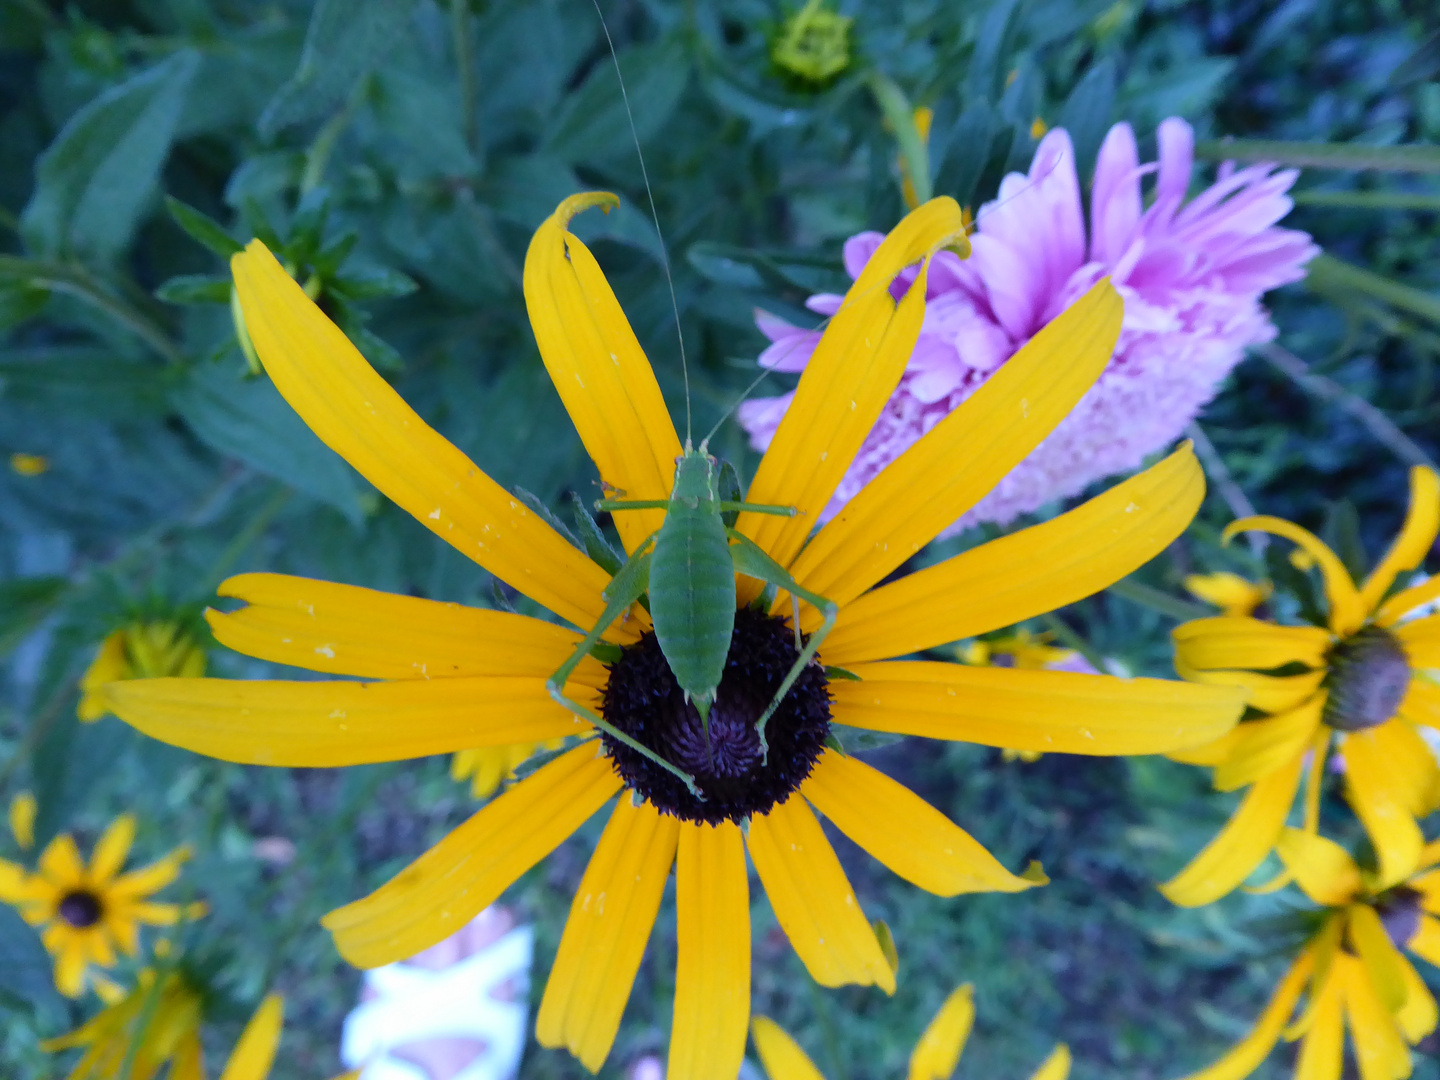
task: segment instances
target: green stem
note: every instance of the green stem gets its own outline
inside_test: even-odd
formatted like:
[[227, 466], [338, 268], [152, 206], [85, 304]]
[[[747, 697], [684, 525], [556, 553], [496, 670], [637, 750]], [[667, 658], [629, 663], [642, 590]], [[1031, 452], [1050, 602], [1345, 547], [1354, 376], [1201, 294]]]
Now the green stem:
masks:
[[462, 119], [462, 133], [467, 146], [474, 155], [478, 152], [479, 135], [478, 130], [477, 92], [474, 58], [469, 30], [469, 0], [451, 0], [451, 30], [457, 70], [458, 91], [461, 97]]
[[1115, 583], [1105, 591], [1109, 593], [1170, 618], [1180, 621], [1188, 621], [1213, 615], [1213, 610], [1179, 598], [1138, 581], [1126, 578]]
[[1224, 139], [1196, 143], [1195, 156], [1201, 160], [1273, 163], [1311, 168], [1358, 171], [1391, 171], [1440, 174], [1440, 147], [1424, 145], [1383, 146], [1355, 143], [1300, 142], [1240, 139]]
[[1298, 205], [1322, 206], [1351, 209], [1440, 211], [1440, 195], [1403, 192], [1336, 192], [1306, 191], [1294, 193], [1293, 200]]
[[1080, 653], [1096, 672], [1105, 673], [1108, 669], [1105, 659], [1086, 639], [1071, 627], [1055, 612], [1044, 613], [1042, 618], [1046, 625], [1063, 645]]
[[211, 567], [199, 580], [207, 597], [228, 573], [230, 568], [264, 532], [290, 499], [292, 492], [281, 484], [276, 489], [262, 507], [252, 516], [245, 526], [224, 549]]
[[[1255, 516], [1256, 510], [1234, 479], [1222, 457], [1197, 421], [1192, 423], [1186, 428], [1186, 434], [1192, 441], [1205, 473], [1236, 519]], [[1254, 530], [1246, 532], [1247, 542], [1256, 556], [1262, 555], [1268, 545], [1267, 534]]]
[[342, 108], [324, 124], [306, 153], [305, 163], [300, 182], [300, 191], [303, 195], [318, 187], [322, 180], [337, 141], [353, 117], [368, 88], [369, 78], [362, 78]]
[[1321, 254], [1308, 263], [1305, 284], [1310, 290], [1342, 302], [1353, 297], [1357, 292], [1383, 302], [1391, 306], [1440, 324], [1440, 298], [1429, 292], [1399, 283], [1326, 254]]

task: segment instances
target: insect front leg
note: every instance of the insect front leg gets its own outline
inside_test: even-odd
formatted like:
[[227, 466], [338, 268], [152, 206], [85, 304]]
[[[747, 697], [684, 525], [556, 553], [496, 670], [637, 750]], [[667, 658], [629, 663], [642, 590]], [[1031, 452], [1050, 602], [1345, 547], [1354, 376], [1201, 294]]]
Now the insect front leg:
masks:
[[762, 752], [762, 761], [768, 760], [768, 745], [765, 735], [766, 725], [806, 665], [813, 658], [822, 642], [834, 626], [838, 615], [838, 606], [835, 602], [803, 588], [789, 573], [750, 539], [732, 529], [726, 531], [733, 543], [731, 553], [736, 571], [788, 591], [792, 596], [805, 600], [823, 614], [823, 623], [812, 634], [757, 722], [756, 728]]
[[647, 590], [649, 577], [650, 556], [648, 539], [623, 565], [603, 592], [607, 604], [599, 620], [568, 659], [546, 682], [547, 690], [553, 699], [568, 710], [585, 718], [599, 730], [634, 750], [680, 779], [697, 799], [704, 799], [692, 775], [680, 769], [629, 735], [616, 728], [593, 711], [565, 694], [564, 687], [577, 666], [600, 641], [602, 636]]

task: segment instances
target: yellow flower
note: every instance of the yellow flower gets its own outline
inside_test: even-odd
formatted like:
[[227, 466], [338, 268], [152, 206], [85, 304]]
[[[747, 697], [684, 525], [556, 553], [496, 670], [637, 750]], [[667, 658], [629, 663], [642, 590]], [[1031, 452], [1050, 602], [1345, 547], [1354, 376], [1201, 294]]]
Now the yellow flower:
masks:
[[[957, 1066], [973, 1025], [973, 987], [968, 983], [952, 992], [919, 1039], [910, 1058], [907, 1080], [949, 1080]], [[792, 1037], [766, 1016], [757, 1016], [751, 1025], [754, 1042], [769, 1080], [824, 1080], [823, 1075]], [[1060, 1043], [1032, 1076], [1030, 1080], [1066, 1080], [1071, 1062], [1070, 1051]]]
[[1318, 822], [1321, 781], [1334, 742], [1344, 763], [1346, 797], [1366, 828], [1379, 856], [1382, 881], [1392, 885], [1425, 844], [1416, 820], [1440, 805], [1440, 768], [1415, 725], [1440, 726], [1440, 688], [1421, 669], [1440, 667], [1440, 615], [1400, 622], [1406, 613], [1440, 596], [1440, 577], [1387, 596], [1400, 572], [1418, 567], [1440, 531], [1440, 478], [1430, 469], [1416, 468], [1411, 471], [1411, 501], [1403, 529], [1385, 556], [1358, 588], [1336, 555], [1313, 534], [1285, 520], [1263, 516], [1233, 522], [1224, 536], [1247, 530], [1266, 531], [1293, 541], [1314, 560], [1323, 575], [1328, 614], [1326, 626], [1286, 626], [1252, 618], [1222, 616], [1191, 621], [1175, 628], [1176, 669], [1183, 677], [1207, 684], [1241, 687], [1262, 718], [1238, 726], [1210, 746], [1171, 756], [1195, 764], [1214, 766], [1217, 790], [1251, 788], [1222, 832], [1162, 890], [1174, 902], [1187, 907], [1208, 903], [1233, 890], [1263, 861], [1284, 828], [1308, 764], [1305, 827], [1314, 833]]
[[[141, 971], [136, 987], [76, 1030], [41, 1044], [46, 1053], [84, 1046], [85, 1052], [66, 1080], [150, 1080], [166, 1062], [170, 1062], [169, 1080], [205, 1080], [200, 1026], [203, 1018], [203, 996], [177, 969], [158, 977], [153, 968]], [[283, 1025], [283, 999], [273, 993], [265, 998], [247, 1023], [218, 1080], [264, 1080], [269, 1074]], [[127, 1059], [131, 1061], [131, 1070], [124, 1072]]]
[[102, 642], [93, 661], [81, 679], [81, 699], [77, 709], [78, 718], [86, 722], [98, 720], [110, 710], [105, 697], [105, 686], [119, 680], [173, 676], [198, 677], [205, 673], [207, 661], [206, 651], [174, 621], [135, 622], [112, 633]]
[[1031, 139], [1038, 140], [1044, 136], [1048, 131], [1049, 127], [1041, 117], [1036, 116], [1032, 121], [1029, 131]]
[[21, 850], [28, 850], [34, 845], [34, 826], [38, 810], [38, 805], [33, 794], [28, 792], [20, 792], [12, 798], [9, 809], [9, 823], [12, 834]]
[[[47, 845], [33, 874], [0, 859], [0, 899], [15, 906], [30, 925], [40, 927], [42, 940], [55, 959], [56, 988], [69, 997], [80, 996], [88, 980], [96, 983], [98, 975], [88, 970], [91, 964], [108, 969], [116, 964], [116, 947], [130, 957], [137, 954], [139, 924], [172, 925], [182, 914], [180, 905], [150, 901], [149, 897], [174, 881], [189, 852], [183, 847], [142, 869], [120, 874], [134, 838], [135, 819], [127, 813], [115, 819], [97, 842], [87, 868], [72, 837], [63, 833]], [[190, 917], [203, 913], [203, 905], [190, 905]]]
[[1183, 586], [1195, 597], [1221, 609], [1226, 616], [1243, 617], [1249, 616], [1271, 595], [1272, 587], [1269, 582], [1253, 583], [1237, 574], [1226, 571], [1218, 571], [1207, 574], [1190, 574], [1183, 579]]
[[563, 746], [563, 740], [555, 739], [542, 743], [534, 742], [459, 750], [452, 756], [450, 774], [455, 782], [470, 778], [472, 795], [478, 799], [488, 798], [499, 788], [502, 782], [514, 775], [514, 770], [539, 749], [554, 750]]
[[1028, 670], [1042, 670], [1072, 660], [1078, 655], [1074, 650], [1056, 647], [1049, 644], [1053, 637], [1049, 632], [1036, 635], [1025, 629], [1020, 629], [1009, 635], [970, 642], [956, 652], [964, 663], [975, 665], [990, 665]]
[[17, 452], [11, 454], [10, 463], [12, 471], [21, 476], [30, 477], [41, 475], [48, 471], [50, 466], [47, 458], [41, 455]]
[[[1411, 1075], [1411, 1057], [1407, 1044], [1414, 1045], [1437, 1027], [1437, 1004], [1402, 949], [1440, 967], [1440, 868], [1440, 841], [1429, 844], [1406, 870], [1400, 882], [1387, 887], [1360, 869], [1345, 850], [1328, 839], [1301, 830], [1285, 829], [1276, 848], [1294, 879], [1310, 899], [1328, 909], [1319, 930], [1306, 942], [1249, 1035], [1219, 1061], [1185, 1080], [1240, 1080], [1260, 1066], [1280, 1037], [1301, 1041], [1295, 1074], [1297, 1080], [1337, 1079], [1342, 1074], [1344, 1030], [1348, 1028], [1362, 1080], [1400, 1080]], [[1300, 1016], [1286, 1027], [1303, 994], [1308, 999]]]
[[[747, 495], [754, 502], [798, 507], [794, 518], [742, 512], [735, 527], [802, 583], [841, 608], [822, 657], [856, 678], [834, 679], [812, 664], [769, 722], [769, 758], [762, 759], [755, 722], [796, 655], [785, 602], [774, 614], [752, 607], [760, 583], [740, 578], [731, 669], [710, 714], [711, 755], [700, 754], [701, 720], [682, 696], [639, 606], [610, 630], [611, 666], [586, 657], [565, 692], [695, 774], [702, 801], [669, 773], [556, 704], [545, 685], [583, 639], [575, 630], [539, 619], [275, 574], [242, 574], [219, 587], [246, 607], [206, 616], [219, 642], [262, 659], [377, 682], [162, 679], [111, 683], [107, 692], [115, 713], [147, 734], [227, 761], [331, 767], [578, 736], [585, 740], [507, 790], [374, 894], [324, 918], [348, 961], [369, 968], [410, 956], [461, 927], [620, 793], [572, 907], [536, 1022], [541, 1044], [568, 1047], [591, 1070], [607, 1057], [673, 865], [679, 948], [668, 1077], [733, 1079], [743, 1057], [750, 1003], [749, 853], [781, 926], [819, 983], [893, 986], [893, 973], [811, 806], [900, 876], [939, 895], [1031, 888], [1041, 876], [1014, 876], [960, 828], [884, 774], [826, 745], [831, 723], [996, 746], [1095, 754], [1152, 753], [1214, 740], [1240, 712], [1238, 692], [1165, 681], [890, 660], [1009, 625], [1104, 588], [1160, 552], [1194, 516], [1204, 479], [1189, 447], [1068, 514], [881, 586], [888, 575], [979, 499], [1058, 423], [1106, 366], [1121, 322], [1119, 297], [1103, 282], [1032, 339], [998, 374], [811, 537], [817, 519], [899, 380], [922, 325], [929, 258], [961, 233], [959, 207], [939, 198], [908, 216], [881, 245], [823, 336]], [[575, 627], [599, 621], [611, 575], [490, 478], [410, 409], [257, 241], [232, 262], [248, 328], [273, 383], [316, 433], [386, 495], [483, 567]], [[574, 213], [615, 199], [593, 193], [567, 199], [534, 236], [525, 265], [524, 292], [543, 361], [603, 481], [634, 500], [667, 499], [681, 446], [653, 373], [594, 257], [567, 229]], [[665, 511], [644, 509], [614, 515], [627, 552], [648, 543]], [[921, 264], [916, 282], [898, 303], [888, 288], [903, 267]], [[822, 617], [806, 605], [800, 629], [813, 632]]]
[[816, 84], [823, 83], [842, 72], [850, 63], [849, 33], [854, 20], [824, 7], [824, 0], [809, 0], [803, 8], [785, 20], [779, 36], [772, 45], [771, 58], [776, 67], [789, 74]]

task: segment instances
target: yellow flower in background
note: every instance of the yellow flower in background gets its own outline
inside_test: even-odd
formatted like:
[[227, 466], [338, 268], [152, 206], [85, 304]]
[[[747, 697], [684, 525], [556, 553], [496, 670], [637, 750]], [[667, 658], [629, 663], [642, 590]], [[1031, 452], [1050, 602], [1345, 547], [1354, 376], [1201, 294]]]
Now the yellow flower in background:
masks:
[[81, 679], [81, 699], [77, 709], [78, 718], [87, 722], [98, 720], [109, 711], [104, 692], [106, 685], [119, 680], [175, 676], [198, 677], [205, 673], [207, 661], [206, 651], [174, 621], [137, 622], [112, 633], [102, 642], [93, 661]]
[[[1219, 1061], [1185, 1080], [1241, 1080], [1259, 1067], [1282, 1036], [1288, 1041], [1301, 1040], [1295, 1074], [1297, 1080], [1338, 1080], [1344, 1067], [1343, 1040], [1348, 1027], [1362, 1080], [1401, 1080], [1412, 1073], [1410, 1048], [1436, 1029], [1438, 1017], [1436, 1000], [1403, 952], [1407, 951], [1440, 967], [1440, 841], [1423, 848], [1397, 884], [1387, 886], [1360, 868], [1343, 848], [1328, 839], [1298, 829], [1285, 829], [1276, 849], [1295, 881], [1313, 902], [1329, 909], [1318, 931], [1308, 940], [1288, 970], [1250, 1034]], [[1303, 996], [1307, 1000], [1298, 1018], [1290, 1020]]]
[[49, 470], [50, 466], [48, 459], [42, 455], [18, 452], [11, 454], [10, 465], [13, 472], [20, 476], [31, 477], [42, 475]]
[[87, 867], [72, 836], [60, 834], [45, 847], [34, 873], [0, 859], [0, 899], [15, 906], [28, 923], [41, 929], [42, 942], [55, 959], [55, 982], [61, 993], [77, 998], [88, 982], [108, 989], [107, 981], [89, 967], [110, 968], [117, 962], [116, 949], [131, 957], [138, 953], [138, 925], [173, 925], [184, 911], [190, 918], [203, 914], [204, 906], [153, 902], [150, 897], [176, 879], [181, 864], [190, 856], [184, 847], [141, 869], [120, 874], [135, 837], [135, 818], [125, 813], [112, 822], [96, 844]]
[[854, 20], [826, 8], [823, 0], [809, 0], [803, 8], [786, 19], [771, 49], [771, 58], [776, 67], [791, 75], [812, 83], [823, 83], [842, 72], [850, 63], [850, 29]]
[[[920, 200], [916, 192], [910, 170], [910, 164], [905, 154], [901, 153], [895, 158], [900, 174], [903, 201], [907, 209], [913, 210], [920, 205]], [[921, 143], [927, 144], [933, 120], [933, 110], [927, 107], [916, 107], [913, 112], [913, 121]], [[966, 218], [966, 212], [962, 209], [962, 226], [968, 229], [970, 223]]]
[[1183, 579], [1183, 586], [1195, 597], [1221, 609], [1226, 616], [1239, 617], [1250, 616], [1271, 595], [1272, 587], [1269, 582], [1253, 583], [1233, 572], [1219, 571], [1206, 574], [1190, 574]]
[[[819, 983], [893, 986], [894, 973], [811, 806], [900, 876], [938, 895], [1030, 889], [1043, 875], [1013, 875], [962, 829], [884, 774], [825, 745], [831, 723], [996, 746], [1095, 754], [1151, 753], [1212, 741], [1241, 711], [1238, 691], [1157, 680], [891, 660], [1014, 624], [1104, 588], [1162, 551], [1195, 515], [1204, 479], [1189, 447], [1071, 512], [883, 585], [893, 571], [980, 498], [1065, 416], [1106, 366], [1120, 327], [1120, 299], [1105, 282], [1080, 299], [815, 535], [810, 532], [902, 374], [921, 328], [929, 257], [964, 234], [958, 205], [938, 198], [907, 217], [880, 246], [824, 334], [747, 495], [754, 502], [798, 507], [795, 518], [742, 513], [735, 527], [808, 588], [840, 606], [822, 658], [856, 677], [835, 679], [810, 665], [770, 721], [767, 759], [754, 725], [796, 653], [786, 614], [750, 608], [760, 584], [740, 578], [731, 670], [711, 711], [707, 745], [695, 707], [685, 702], [639, 606], [609, 631], [610, 666], [587, 657], [566, 692], [694, 774], [702, 800], [653, 763], [556, 705], [545, 685], [583, 638], [573, 629], [531, 617], [274, 574], [243, 574], [219, 588], [246, 606], [206, 615], [220, 643], [265, 660], [374, 681], [243, 681], [177, 678], [111, 682], [106, 694], [117, 715], [151, 736], [229, 761], [329, 767], [577, 737], [585, 740], [505, 791], [374, 894], [325, 916], [342, 956], [364, 968], [408, 957], [461, 927], [608, 803], [614, 808], [576, 895], [537, 1017], [537, 1038], [598, 1069], [610, 1050], [673, 865], [679, 942], [668, 1078], [733, 1080], [743, 1057], [750, 1005], [749, 857], [796, 952]], [[270, 378], [311, 428], [383, 493], [497, 577], [577, 628], [596, 625], [612, 577], [414, 414], [258, 241], [232, 262], [246, 323]], [[534, 236], [525, 265], [525, 295], [543, 361], [604, 483], [635, 500], [667, 499], [681, 445], [650, 366], [591, 252], [567, 230], [574, 213], [616, 200], [593, 193], [566, 200]], [[662, 509], [613, 516], [626, 551], [639, 550], [664, 519]], [[920, 263], [917, 281], [898, 302], [889, 287], [903, 268]], [[813, 632], [822, 617], [806, 605], [799, 629]]]
[[1078, 655], [1075, 650], [1056, 647], [1050, 644], [1054, 636], [1047, 632], [1036, 635], [1025, 629], [1021, 629], [1009, 635], [969, 642], [957, 650], [957, 655], [964, 663], [977, 666], [989, 665], [1030, 670], [1041, 670], [1060, 664], [1074, 661]]
[[34, 829], [38, 806], [34, 795], [28, 792], [21, 792], [12, 798], [9, 808], [9, 823], [11, 832], [21, 850], [28, 850], [34, 845]]
[[1226, 826], [1189, 865], [1161, 889], [1173, 902], [1187, 907], [1208, 903], [1233, 890], [1263, 861], [1284, 829], [1306, 770], [1305, 830], [1317, 829], [1322, 778], [1333, 743], [1344, 763], [1346, 797], [1378, 850], [1381, 884], [1394, 884], [1425, 844], [1417, 820], [1440, 805], [1440, 765], [1415, 727], [1440, 725], [1440, 686], [1423, 673], [1440, 666], [1440, 615], [1400, 622], [1407, 613], [1440, 597], [1440, 577], [1389, 595], [1399, 573], [1419, 566], [1440, 532], [1440, 477], [1425, 467], [1411, 471], [1411, 498], [1404, 526], [1388, 552], [1358, 588], [1336, 555], [1313, 534], [1285, 520], [1262, 516], [1232, 522], [1224, 537], [1254, 529], [1292, 540], [1313, 559], [1323, 575], [1328, 612], [1326, 626], [1285, 626], [1252, 618], [1221, 616], [1188, 622], [1174, 629], [1176, 671], [1195, 682], [1241, 687], [1262, 718], [1241, 724], [1209, 746], [1171, 756], [1190, 763], [1213, 766], [1216, 789], [1251, 788]]
[[[908, 1080], [948, 1080], [955, 1071], [972, 1028], [974, 1019], [973, 986], [966, 984], [956, 989], [943, 1004], [916, 1044], [909, 1061]], [[751, 1025], [754, 1042], [769, 1080], [824, 1080], [823, 1075], [792, 1037], [768, 1017], [757, 1016]], [[1060, 1043], [1029, 1080], [1066, 1080], [1071, 1064], [1070, 1051]]]
[[1037, 116], [1032, 120], [1029, 130], [1030, 137], [1034, 140], [1040, 140], [1049, 130], [1049, 126], [1041, 117]]
[[473, 797], [483, 799], [493, 795], [504, 781], [513, 776], [514, 770], [540, 749], [555, 750], [563, 746], [563, 739], [554, 739], [542, 743], [534, 742], [461, 750], [452, 755], [450, 773], [452, 780], [459, 781], [469, 779]]

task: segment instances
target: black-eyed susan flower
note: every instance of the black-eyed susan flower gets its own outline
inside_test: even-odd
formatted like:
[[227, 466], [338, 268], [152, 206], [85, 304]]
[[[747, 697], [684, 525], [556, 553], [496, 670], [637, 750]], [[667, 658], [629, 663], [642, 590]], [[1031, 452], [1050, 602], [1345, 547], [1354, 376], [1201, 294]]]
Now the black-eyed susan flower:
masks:
[[1252, 582], [1237, 574], [1227, 571], [1218, 571], [1206, 574], [1192, 574], [1185, 577], [1182, 583], [1185, 589], [1197, 598], [1221, 609], [1224, 615], [1234, 617], [1249, 617], [1271, 595], [1272, 587], [1268, 582]]
[[[1400, 1080], [1411, 1075], [1411, 1047], [1437, 1027], [1437, 1003], [1405, 951], [1440, 967], [1440, 845], [1438, 841], [1423, 849], [1398, 882], [1386, 885], [1375, 875], [1362, 870], [1342, 847], [1326, 838], [1297, 829], [1285, 829], [1276, 848], [1294, 880], [1312, 901], [1326, 909], [1317, 931], [1307, 941], [1281, 981], [1251, 1032], [1219, 1061], [1185, 1080], [1240, 1080], [1258, 1068], [1281, 1038], [1300, 1041], [1295, 1073], [1297, 1080], [1337, 1080], [1342, 1074], [1344, 1033], [1348, 1028], [1361, 1080]], [[1291, 1019], [1303, 997], [1306, 1003], [1292, 1023]]]
[[76, 712], [82, 721], [90, 722], [100, 719], [108, 711], [103, 688], [113, 681], [174, 676], [197, 677], [204, 675], [207, 662], [206, 650], [177, 622], [172, 620], [136, 621], [108, 635], [100, 646], [94, 659], [81, 679], [81, 699]]
[[[908, 1080], [949, 1080], [957, 1067], [973, 1025], [974, 1016], [973, 987], [966, 983], [951, 993], [918, 1040], [909, 1061]], [[754, 1042], [769, 1080], [824, 1080], [823, 1075], [792, 1037], [768, 1017], [757, 1016], [751, 1025]], [[1032, 1075], [1030, 1080], [1066, 1080], [1071, 1063], [1069, 1048], [1060, 1043]]]
[[[893, 973], [811, 806], [903, 878], [940, 895], [1029, 888], [1041, 878], [1012, 874], [962, 830], [887, 776], [830, 745], [832, 723], [989, 745], [1093, 754], [1150, 753], [1211, 741], [1235, 721], [1241, 696], [1231, 688], [890, 659], [985, 633], [1095, 592], [1154, 556], [1185, 527], [1201, 500], [1204, 480], [1189, 448], [1071, 512], [886, 585], [881, 582], [1015, 465], [1073, 406], [1107, 361], [1120, 323], [1119, 297], [1103, 282], [1045, 330], [967, 405], [937, 427], [812, 538], [812, 527], [901, 375], [925, 314], [925, 275], [934, 252], [965, 238], [958, 206], [938, 198], [907, 217], [886, 240], [833, 319], [747, 494], [751, 502], [796, 507], [795, 517], [741, 513], [735, 527], [804, 586], [840, 607], [820, 665], [808, 665], [769, 722], [767, 757], [755, 726], [797, 654], [787, 603], [765, 610], [759, 582], [740, 576], [735, 631], [707, 730], [680, 690], [639, 605], [607, 632], [606, 664], [587, 656], [564, 690], [668, 763], [692, 773], [698, 796], [656, 762], [556, 705], [545, 686], [582, 640], [578, 631], [539, 619], [273, 574], [241, 574], [219, 589], [246, 606], [206, 616], [221, 643], [260, 658], [369, 681], [296, 682], [165, 679], [110, 683], [107, 696], [117, 714], [151, 736], [234, 762], [334, 767], [575, 736], [584, 740], [510, 788], [383, 887], [324, 918], [343, 956], [365, 968], [408, 957], [461, 927], [612, 799], [615, 806], [575, 898], [536, 1022], [542, 1044], [567, 1047], [592, 1070], [608, 1055], [672, 866], [676, 874], [678, 957], [669, 1078], [732, 1080], [743, 1056], [750, 1005], [749, 853], [782, 927], [819, 983], [893, 986]], [[597, 625], [612, 575], [484, 473], [408, 407], [257, 241], [232, 264], [248, 328], [272, 381], [317, 434], [416, 519], [495, 575], [576, 628]], [[666, 500], [682, 448], [651, 369], [593, 255], [567, 230], [574, 213], [615, 199], [593, 193], [567, 199], [534, 236], [525, 265], [525, 295], [543, 361], [604, 483], [635, 500]], [[615, 524], [627, 552], [640, 550], [664, 519], [659, 509], [616, 513]], [[897, 301], [891, 283], [910, 264], [921, 264], [915, 284]], [[803, 605], [799, 629], [813, 633], [822, 615]]]
[[1210, 902], [1236, 888], [1263, 860], [1284, 828], [1307, 770], [1304, 821], [1309, 832], [1317, 828], [1323, 774], [1335, 744], [1344, 767], [1346, 797], [1363, 823], [1379, 855], [1381, 880], [1392, 885], [1404, 867], [1412, 866], [1424, 842], [1416, 820], [1440, 805], [1440, 766], [1415, 727], [1440, 725], [1440, 687], [1424, 671], [1440, 667], [1440, 616], [1402, 621], [1406, 614], [1440, 596], [1440, 578], [1390, 594], [1399, 574], [1419, 566], [1440, 532], [1440, 477], [1425, 467], [1411, 471], [1411, 499], [1405, 523], [1390, 550], [1358, 587], [1337, 556], [1312, 533], [1285, 520], [1260, 515], [1231, 523], [1224, 537], [1248, 530], [1265, 531], [1296, 542], [1322, 573], [1328, 610], [1324, 625], [1284, 625], [1248, 617], [1221, 616], [1188, 622], [1174, 629], [1176, 670], [1184, 677], [1204, 684], [1242, 687], [1260, 718], [1240, 725], [1211, 745], [1172, 757], [1215, 768], [1214, 785], [1223, 791], [1251, 788], [1222, 832], [1162, 890], [1174, 902], [1188, 907]]
[[46, 846], [33, 873], [0, 860], [0, 899], [15, 906], [27, 923], [40, 928], [42, 941], [55, 960], [55, 983], [62, 994], [77, 998], [89, 982], [103, 993], [111, 993], [113, 985], [91, 967], [107, 969], [116, 965], [117, 949], [129, 957], [138, 954], [139, 925], [174, 925], [183, 913], [193, 917], [203, 914], [204, 906], [156, 902], [150, 898], [177, 878], [180, 866], [189, 856], [188, 849], [180, 848], [144, 868], [120, 874], [134, 840], [135, 820], [129, 813], [116, 818], [97, 841], [87, 867], [72, 836], [60, 834]]
[[452, 755], [450, 773], [452, 779], [456, 781], [470, 780], [471, 794], [478, 799], [487, 798], [494, 794], [505, 780], [513, 777], [515, 769], [526, 761], [539, 749], [553, 750], [561, 748], [564, 740], [556, 739], [541, 743], [523, 743], [461, 750]]

